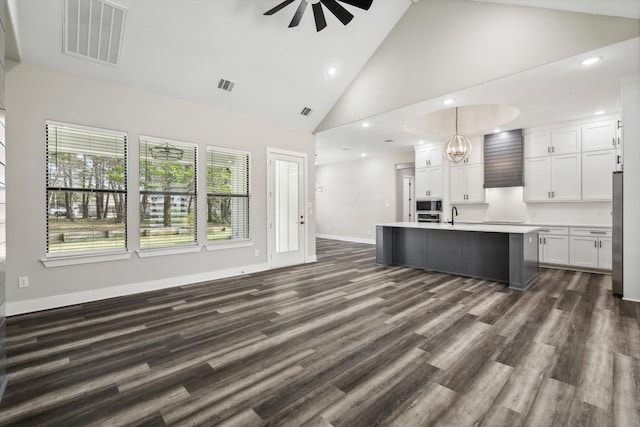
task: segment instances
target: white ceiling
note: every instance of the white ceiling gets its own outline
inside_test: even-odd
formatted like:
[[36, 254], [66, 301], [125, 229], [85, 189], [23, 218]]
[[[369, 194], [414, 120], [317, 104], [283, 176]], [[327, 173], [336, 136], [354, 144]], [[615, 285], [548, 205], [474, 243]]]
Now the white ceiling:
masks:
[[[24, 61], [90, 78], [141, 89], [311, 132], [315, 130], [406, 12], [411, 14], [412, 0], [374, 0], [369, 12], [341, 3], [355, 18], [345, 27], [325, 9], [327, 28], [316, 33], [311, 6], [307, 9], [298, 28], [287, 27], [300, 2], [295, 1], [273, 16], [263, 16], [265, 12], [283, 0], [114, 0], [127, 9], [120, 64], [116, 67], [77, 58], [62, 53], [64, 0], [8, 0], [16, 34], [15, 49], [12, 34], [8, 35], [8, 53]], [[619, 76], [640, 71], [640, 42], [635, 39], [597, 50], [605, 59], [591, 69], [582, 69], [576, 64], [581, 57], [569, 58], [476, 86], [455, 91], [450, 94], [458, 105], [496, 103], [510, 104], [520, 109], [521, 115], [508, 127], [517, 128], [588, 116], [598, 108], [613, 112], [619, 108]], [[318, 164], [356, 159], [363, 151], [372, 156], [411, 149], [418, 139], [401, 129], [408, 118], [444, 107], [437, 97], [371, 118], [372, 126], [363, 132], [359, 121], [317, 133]], [[640, 0], [474, 0], [474, 2], [503, 3], [635, 18], [640, 18]], [[235, 81], [232, 94], [216, 89], [219, 78]], [[299, 114], [304, 106], [314, 109], [308, 118]], [[325, 72], [331, 66], [338, 68], [337, 76], [329, 77]]]
[[[431, 140], [404, 131], [405, 123], [423, 114], [451, 107], [441, 102], [448, 98], [456, 99], [454, 105], [499, 104], [515, 106], [521, 111], [517, 118], [502, 126], [502, 130], [525, 128], [590, 117], [597, 111], [604, 111], [609, 114], [620, 114], [620, 77], [640, 72], [640, 37], [505, 77], [386, 113], [319, 132], [316, 139], [317, 165], [353, 160], [361, 157], [362, 153], [371, 156], [410, 150], [421, 141], [427, 142]], [[603, 60], [589, 68], [579, 65], [579, 61], [592, 56], [602, 56]], [[371, 126], [364, 128], [360, 125], [367, 121]], [[467, 136], [483, 135], [482, 131]], [[391, 138], [393, 143], [383, 142]], [[488, 134], [493, 129], [485, 129]]]
[[[17, 29], [21, 60], [66, 72], [145, 90], [221, 109], [312, 132], [382, 41], [411, 4], [411, 0], [376, 0], [368, 11], [340, 3], [355, 16], [346, 27], [325, 9], [326, 29], [316, 32], [311, 5], [307, 7], [299, 27], [287, 28], [300, 2], [296, 1], [272, 16], [263, 16], [264, 12], [279, 4], [280, 0], [114, 0], [127, 9], [120, 63], [117, 67], [89, 61], [62, 53], [64, 0], [8, 0], [17, 6]], [[233, 92], [229, 93], [216, 89], [220, 77], [235, 82]], [[304, 117], [299, 113], [305, 106], [314, 109], [310, 116]], [[337, 67], [337, 74], [330, 78], [325, 71], [332, 66]]]

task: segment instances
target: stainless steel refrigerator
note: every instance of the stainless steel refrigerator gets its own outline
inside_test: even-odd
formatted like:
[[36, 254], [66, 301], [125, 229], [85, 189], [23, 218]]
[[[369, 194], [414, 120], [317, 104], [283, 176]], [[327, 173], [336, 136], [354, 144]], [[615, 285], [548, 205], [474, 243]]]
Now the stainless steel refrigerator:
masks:
[[613, 259], [612, 272], [612, 287], [613, 294], [622, 297], [623, 295], [623, 172], [613, 172], [612, 229], [612, 255]]

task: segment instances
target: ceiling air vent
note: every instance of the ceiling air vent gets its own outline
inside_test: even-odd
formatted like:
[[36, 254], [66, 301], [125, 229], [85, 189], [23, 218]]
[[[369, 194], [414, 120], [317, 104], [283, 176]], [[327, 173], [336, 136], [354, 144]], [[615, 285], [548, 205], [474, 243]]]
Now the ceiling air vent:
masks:
[[65, 0], [64, 43], [64, 52], [73, 55], [114, 65], [119, 63], [126, 13], [126, 9], [122, 7], [105, 0]]
[[305, 107], [301, 110], [300, 114], [304, 116], [308, 116], [312, 113], [312, 109], [308, 107]]
[[221, 78], [218, 83], [218, 89], [224, 90], [225, 91], [230, 92], [232, 91], [235, 84], [235, 83]]

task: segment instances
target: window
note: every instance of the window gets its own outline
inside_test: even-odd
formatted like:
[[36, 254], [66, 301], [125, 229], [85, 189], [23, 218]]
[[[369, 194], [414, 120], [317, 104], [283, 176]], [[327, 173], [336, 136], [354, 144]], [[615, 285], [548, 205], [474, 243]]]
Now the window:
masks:
[[144, 249], [185, 245], [197, 244], [197, 191], [196, 178], [197, 146], [193, 144], [140, 136], [140, 248]]
[[233, 240], [245, 240], [250, 238], [250, 225], [249, 221], [250, 201], [250, 181], [249, 177], [250, 165], [250, 153], [212, 147], [207, 147], [207, 238], [209, 242], [213, 242]]
[[126, 235], [127, 181], [126, 149], [127, 135], [121, 132], [46, 121], [45, 125], [46, 141], [46, 163], [47, 255], [89, 254], [100, 252], [125, 251], [127, 247]]

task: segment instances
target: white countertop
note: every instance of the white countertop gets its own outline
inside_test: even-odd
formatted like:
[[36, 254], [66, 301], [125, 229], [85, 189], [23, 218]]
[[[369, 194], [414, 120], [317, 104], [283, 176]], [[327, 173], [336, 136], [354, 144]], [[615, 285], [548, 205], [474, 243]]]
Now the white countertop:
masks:
[[523, 234], [537, 231], [540, 227], [536, 226], [522, 225], [486, 224], [456, 224], [452, 226], [451, 224], [439, 223], [405, 222], [397, 222], [391, 223], [376, 224], [379, 226], [387, 227], [443, 230], [478, 232], [485, 232], [508, 233]]

